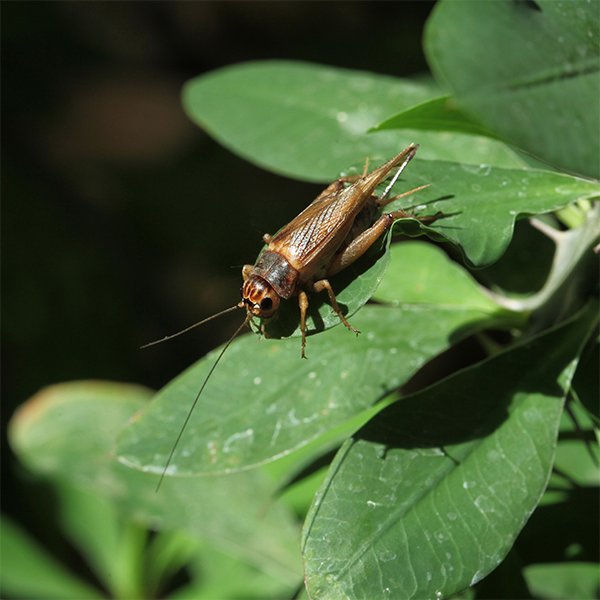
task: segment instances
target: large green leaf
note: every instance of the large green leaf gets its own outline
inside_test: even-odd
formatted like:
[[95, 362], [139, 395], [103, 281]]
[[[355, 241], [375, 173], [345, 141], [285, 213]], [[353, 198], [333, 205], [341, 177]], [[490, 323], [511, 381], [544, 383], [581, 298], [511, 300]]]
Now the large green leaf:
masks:
[[[403, 185], [409, 188], [429, 183], [430, 187], [418, 193], [418, 214], [432, 214], [442, 210], [445, 216], [432, 224], [428, 233], [432, 237], [437, 234], [440, 240], [448, 240], [461, 247], [467, 260], [472, 266], [481, 267], [491, 264], [501, 257], [511, 240], [515, 221], [519, 216], [550, 212], [582, 198], [600, 196], [600, 185], [596, 182], [536, 169], [525, 170], [507, 169], [485, 165], [476, 166], [443, 162], [414, 160], [406, 172]], [[395, 210], [398, 206], [393, 203], [385, 209]], [[398, 225], [409, 221], [400, 221]]]
[[[486, 290], [476, 282], [468, 272], [457, 263], [453, 261], [437, 246], [418, 241], [408, 243], [394, 244], [391, 248], [391, 263], [384, 279], [374, 295], [374, 299], [380, 302], [391, 303], [396, 306], [400, 304], [427, 304], [431, 303], [448, 308], [453, 307], [457, 309], [478, 309], [483, 313], [495, 313], [499, 315], [498, 306], [491, 298]], [[506, 312], [508, 318], [516, 319], [518, 315], [510, 315]], [[426, 289], [430, 293], [423, 293]]]
[[457, 2], [439, 2], [427, 24], [424, 44], [429, 63], [436, 77], [448, 83], [454, 91], [459, 105], [471, 111], [482, 124], [518, 146], [562, 168], [593, 177], [600, 178], [600, 73], [599, 14], [597, 2], [538, 0], [535, 1]]
[[[359, 413], [402, 384], [425, 362], [460, 339], [488, 325], [505, 326], [517, 322], [506, 310], [501, 310], [474, 286], [466, 292], [461, 271], [448, 271], [446, 296], [437, 301], [438, 283], [430, 279], [402, 306], [366, 306], [351, 322], [363, 333], [357, 338], [341, 326], [308, 339], [307, 350], [308, 360], [300, 360], [300, 341], [257, 340], [249, 336], [235, 341], [215, 371], [190, 421], [170, 468], [172, 474], [202, 473], [246, 468], [288, 453]], [[126, 430], [120, 440], [118, 452], [122, 459], [138, 468], [161, 472], [190, 407], [217, 355], [217, 350], [185, 372], [159, 392], [146, 413]], [[424, 244], [410, 245], [410, 258], [407, 262], [397, 253], [398, 267], [410, 279], [424, 281], [423, 273], [429, 271], [429, 262], [437, 253]], [[454, 296], [455, 303], [448, 305], [448, 296]]]
[[[253, 336], [245, 336], [233, 343], [213, 374], [190, 421], [169, 469], [169, 475], [232, 471], [253, 466], [290, 452], [360, 412], [403, 383], [426, 361], [448, 347], [451, 342], [489, 323], [479, 310], [447, 310], [424, 307], [400, 309], [366, 307], [351, 321], [362, 333], [358, 338], [343, 328], [335, 328], [310, 339], [307, 345], [307, 361], [300, 359], [300, 344], [298, 340], [259, 341]], [[179, 376], [159, 392], [147, 412], [126, 430], [120, 440], [118, 452], [123, 461], [138, 468], [158, 473], [164, 469], [169, 454], [195, 398], [221, 349], [217, 349]], [[418, 330], [419, 343], [412, 342]]]
[[451, 596], [484, 577], [502, 561], [542, 495], [550, 475], [563, 404], [583, 341], [597, 323], [597, 303], [568, 323], [457, 374], [421, 392], [388, 406], [344, 444], [337, 456], [307, 518], [303, 535], [303, 549], [308, 590], [314, 600], [328, 598], [437, 598]]
[[477, 135], [481, 135], [499, 139], [498, 135], [476, 123], [473, 119], [456, 108], [454, 99], [450, 96], [442, 96], [409, 108], [391, 117], [374, 127], [372, 131], [379, 131], [399, 129], [412, 129], [422, 131], [452, 131]]
[[439, 96], [439, 88], [433, 84], [425, 84], [365, 72], [348, 70], [292, 61], [264, 61], [230, 66], [196, 78], [186, 84], [183, 94], [184, 107], [191, 118], [223, 145], [253, 163], [278, 173], [311, 181], [330, 182], [352, 167], [360, 173], [367, 155], [374, 162], [384, 162], [414, 141], [422, 145], [422, 158], [479, 164], [483, 162], [515, 168], [524, 164], [504, 144], [484, 138], [461, 134], [415, 131], [367, 133], [369, 129], [402, 110]]
[[113, 454], [116, 438], [127, 422], [145, 407], [150, 391], [135, 386], [95, 382], [75, 382], [50, 387], [42, 391], [23, 406], [11, 422], [10, 436], [13, 449], [31, 469], [50, 477], [63, 480], [114, 502], [121, 511], [136, 521], [156, 529], [182, 529], [193, 535], [206, 539], [225, 552], [237, 557], [293, 587], [299, 584], [300, 567], [297, 546], [297, 529], [291, 516], [281, 505], [270, 500], [275, 486], [262, 473], [241, 473], [224, 477], [166, 479], [157, 494], [158, 477], [129, 468], [120, 463]]

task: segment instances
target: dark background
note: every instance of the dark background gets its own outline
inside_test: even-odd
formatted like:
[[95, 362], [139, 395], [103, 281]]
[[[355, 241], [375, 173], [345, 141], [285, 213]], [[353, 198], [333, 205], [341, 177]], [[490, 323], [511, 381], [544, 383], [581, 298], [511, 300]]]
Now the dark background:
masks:
[[262, 246], [261, 234], [276, 231], [311, 201], [322, 188], [263, 172], [226, 151], [188, 120], [180, 105], [179, 92], [184, 81], [216, 68], [248, 60], [291, 59], [407, 77], [428, 71], [421, 47], [422, 28], [434, 2], [159, 2], [3, 2], [2, 7], [2, 144], [3, 251], [2, 354], [2, 508], [53, 549], [62, 544], [53, 527], [51, 504], [44, 488], [27, 476], [6, 445], [5, 427], [15, 408], [46, 385], [78, 379], [102, 379], [140, 383], [157, 389], [226, 338], [242, 320], [240, 314], [227, 315], [173, 341], [141, 351], [139, 345], [165, 336], [238, 302], [242, 264], [253, 261]]

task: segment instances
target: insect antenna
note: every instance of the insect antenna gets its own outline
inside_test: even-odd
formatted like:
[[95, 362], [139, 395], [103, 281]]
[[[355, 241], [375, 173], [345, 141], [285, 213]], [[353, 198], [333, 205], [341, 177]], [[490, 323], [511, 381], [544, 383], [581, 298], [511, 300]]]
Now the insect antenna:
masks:
[[[224, 354], [235, 338], [247, 324], [251, 317], [249, 312], [244, 321], [231, 337], [222, 350], [211, 368], [202, 385], [188, 413], [181, 429], [172, 448], [156, 488], [155, 492], [158, 492], [181, 438], [201, 395], [211, 376]], [[221, 312], [213, 316], [217, 316], [238, 307], [236, 306]]]
[[174, 334], [165, 337], [159, 340], [154, 341], [141, 346], [140, 349], [143, 349], [168, 340], [178, 336], [189, 331], [194, 328], [203, 324], [217, 317], [232, 311], [243, 306], [242, 303], [239, 303], [234, 306], [224, 310], [209, 317], [186, 328]]

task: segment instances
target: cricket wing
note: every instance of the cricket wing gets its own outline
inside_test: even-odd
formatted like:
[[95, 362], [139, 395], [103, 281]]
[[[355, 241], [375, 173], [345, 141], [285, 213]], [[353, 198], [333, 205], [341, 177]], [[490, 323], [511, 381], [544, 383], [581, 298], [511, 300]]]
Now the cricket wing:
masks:
[[394, 167], [399, 167], [396, 176], [400, 174], [415, 154], [418, 146], [411, 145], [399, 154], [371, 173], [364, 176], [347, 188], [338, 188], [338, 183], [334, 183], [318, 197], [299, 215], [275, 235], [269, 244], [269, 249], [283, 255], [293, 267], [303, 274], [305, 280], [323, 266], [328, 264], [349, 233], [356, 217], [373, 195], [377, 186], [385, 179]]
[[269, 249], [279, 253], [286, 257], [292, 266], [302, 272], [309, 270], [313, 267], [318, 268], [330, 260], [346, 237], [360, 208], [356, 206], [356, 202], [348, 202], [348, 188], [325, 196], [321, 196], [314, 201], [299, 215], [275, 235], [269, 245]]

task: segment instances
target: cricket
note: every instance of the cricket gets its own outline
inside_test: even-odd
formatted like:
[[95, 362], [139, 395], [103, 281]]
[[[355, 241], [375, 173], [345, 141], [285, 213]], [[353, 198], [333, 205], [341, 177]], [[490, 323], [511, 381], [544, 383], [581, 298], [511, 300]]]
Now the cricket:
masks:
[[[264, 326], [269, 319], [276, 318], [281, 301], [297, 298], [300, 310], [301, 358], [306, 359], [306, 317], [309, 304], [308, 295], [326, 292], [333, 310], [347, 329], [357, 334], [361, 333], [350, 325], [339, 307], [329, 280], [360, 258], [398, 219], [411, 217], [427, 224], [441, 217], [441, 212], [431, 216], [418, 217], [413, 213], [402, 210], [386, 213], [375, 219], [378, 209], [429, 186], [425, 185], [392, 197], [387, 196], [401, 174], [417, 152], [418, 145], [412, 144], [396, 156], [368, 174], [368, 160], [362, 174], [341, 177], [327, 187], [306, 209], [274, 235], [264, 234], [263, 239], [266, 245], [254, 265], [245, 265], [242, 270], [243, 283], [241, 291], [242, 297], [239, 303], [172, 335], [146, 345], [144, 347], [168, 340], [221, 315], [240, 308], [246, 308], [245, 320], [231, 337], [212, 366], [189, 411], [171, 451], [158, 484], [158, 490], [189, 420], [212, 374], [231, 343], [244, 327], [256, 318], [260, 319], [259, 328], [267, 338]], [[375, 193], [376, 189], [396, 167], [396, 171], [380, 198]]]

